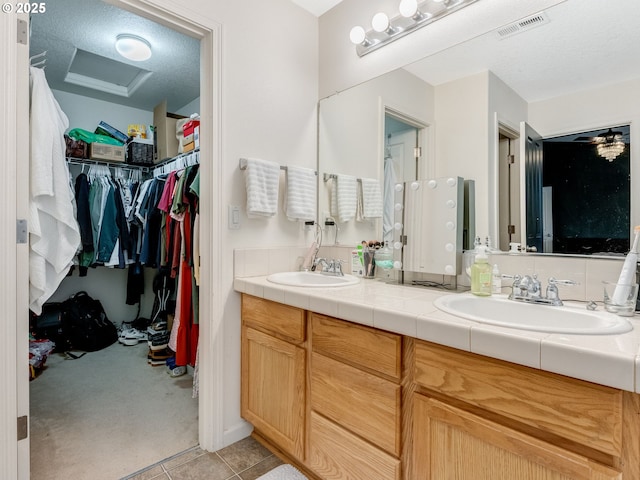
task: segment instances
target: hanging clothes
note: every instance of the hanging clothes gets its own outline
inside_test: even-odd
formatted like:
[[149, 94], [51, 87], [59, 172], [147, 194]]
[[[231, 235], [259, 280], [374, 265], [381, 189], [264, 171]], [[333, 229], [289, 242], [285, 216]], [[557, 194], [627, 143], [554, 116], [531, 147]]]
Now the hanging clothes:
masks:
[[44, 71], [38, 68], [30, 67], [31, 89], [30, 132], [30, 199], [29, 230], [30, 238], [29, 285], [30, 309], [36, 314], [40, 315], [43, 303], [53, 294], [67, 274], [73, 263], [74, 258], [81, 245], [81, 236], [75, 213], [74, 193], [68, 168], [65, 161], [66, 144], [64, 138], [64, 133], [68, 126], [68, 119], [55, 99], [47, 83]]

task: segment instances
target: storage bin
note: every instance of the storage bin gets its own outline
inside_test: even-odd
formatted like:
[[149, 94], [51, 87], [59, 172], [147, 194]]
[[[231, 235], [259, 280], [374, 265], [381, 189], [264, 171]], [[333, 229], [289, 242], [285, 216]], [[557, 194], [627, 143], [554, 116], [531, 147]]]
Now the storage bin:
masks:
[[135, 139], [127, 145], [127, 154], [126, 163], [131, 165], [150, 166], [154, 164], [154, 144], [152, 140], [145, 140]]

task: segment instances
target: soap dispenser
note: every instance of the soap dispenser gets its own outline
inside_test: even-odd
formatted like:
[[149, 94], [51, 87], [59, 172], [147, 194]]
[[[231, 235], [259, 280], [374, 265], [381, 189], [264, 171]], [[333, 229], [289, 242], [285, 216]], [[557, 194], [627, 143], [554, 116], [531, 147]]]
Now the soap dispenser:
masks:
[[480, 296], [490, 296], [492, 292], [492, 268], [488, 262], [488, 258], [485, 245], [479, 245], [476, 249], [475, 261], [471, 268], [471, 293]]

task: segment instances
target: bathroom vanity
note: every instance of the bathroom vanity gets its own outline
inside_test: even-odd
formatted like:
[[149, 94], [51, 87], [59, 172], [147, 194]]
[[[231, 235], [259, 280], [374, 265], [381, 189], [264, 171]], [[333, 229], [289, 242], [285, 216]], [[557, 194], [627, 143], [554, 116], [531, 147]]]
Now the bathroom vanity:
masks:
[[[456, 479], [490, 480], [579, 479], [640, 479], [640, 397], [632, 384], [629, 388], [601, 384], [618, 382], [616, 372], [611, 372], [612, 382], [596, 382], [600, 374], [583, 361], [584, 372], [571, 376], [557, 374], [547, 368], [495, 358], [501, 356], [473, 353], [473, 338], [484, 338], [489, 346], [492, 330], [505, 349], [538, 344], [542, 365], [546, 351], [549, 360], [568, 338], [560, 337], [553, 349], [542, 346], [547, 336], [539, 333], [511, 332], [493, 326], [471, 333], [476, 326], [428, 306], [446, 292], [363, 282], [357, 286], [334, 289], [307, 289], [269, 284], [264, 277], [236, 278], [235, 289], [242, 293], [242, 416], [255, 426], [254, 435], [304, 471], [310, 478], [379, 480]], [[615, 354], [620, 365], [627, 361], [635, 368], [638, 340], [636, 319], [633, 331], [618, 336], [617, 343], [630, 345], [625, 352]], [[589, 337], [579, 349], [586, 356], [588, 347], [606, 336]], [[379, 299], [387, 292], [386, 300], [368, 306], [366, 300], [374, 290]], [[571, 351], [579, 348], [568, 342], [566, 360], [571, 363]], [[596, 346], [593, 361], [600, 355]]]

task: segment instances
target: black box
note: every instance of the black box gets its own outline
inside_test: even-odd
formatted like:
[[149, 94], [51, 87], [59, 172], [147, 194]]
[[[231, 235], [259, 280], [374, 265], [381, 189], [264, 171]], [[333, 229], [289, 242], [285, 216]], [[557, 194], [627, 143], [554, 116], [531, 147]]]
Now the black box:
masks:
[[127, 146], [127, 154], [126, 163], [131, 165], [146, 166], [154, 166], [154, 146], [153, 141], [148, 140], [144, 141], [140, 141], [139, 139], [133, 139]]

